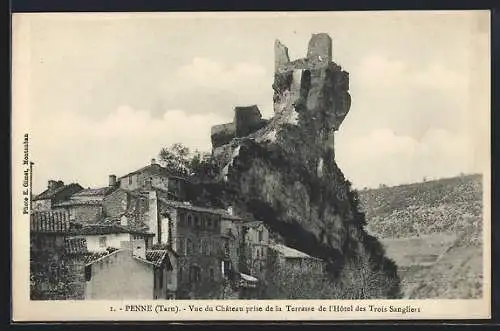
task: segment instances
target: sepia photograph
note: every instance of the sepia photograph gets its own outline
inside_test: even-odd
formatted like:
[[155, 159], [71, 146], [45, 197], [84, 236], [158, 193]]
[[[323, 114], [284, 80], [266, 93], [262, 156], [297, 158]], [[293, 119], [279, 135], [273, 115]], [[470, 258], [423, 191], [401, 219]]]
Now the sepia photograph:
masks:
[[68, 13], [14, 14], [12, 23], [13, 131], [13, 307], [21, 319], [133, 319], [150, 315], [162, 319], [224, 319], [229, 318], [284, 319], [490, 318], [490, 20], [488, 11], [245, 13]]

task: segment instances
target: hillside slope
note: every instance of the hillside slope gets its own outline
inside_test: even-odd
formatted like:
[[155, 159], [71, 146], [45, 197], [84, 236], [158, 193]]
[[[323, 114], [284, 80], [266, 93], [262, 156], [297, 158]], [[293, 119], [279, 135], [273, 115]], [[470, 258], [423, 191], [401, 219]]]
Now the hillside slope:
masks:
[[482, 175], [468, 175], [420, 183], [360, 191], [360, 199], [367, 218], [369, 232], [379, 238], [386, 248], [389, 257], [396, 261], [406, 297], [411, 298], [476, 298], [482, 296], [482, 225], [483, 221], [482, 202]]

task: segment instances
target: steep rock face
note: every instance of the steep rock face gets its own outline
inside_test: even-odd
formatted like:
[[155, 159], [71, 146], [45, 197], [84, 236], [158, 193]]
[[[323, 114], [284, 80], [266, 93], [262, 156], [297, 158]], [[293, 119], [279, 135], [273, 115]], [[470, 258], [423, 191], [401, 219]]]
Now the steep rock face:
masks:
[[290, 246], [326, 260], [331, 274], [341, 278], [344, 266], [355, 260], [367, 261], [364, 267], [368, 273], [377, 272], [387, 278], [386, 284], [380, 284], [376, 296], [395, 297], [399, 291], [399, 281], [395, 264], [386, 258], [382, 246], [375, 238], [368, 235], [363, 228], [365, 224], [364, 216], [358, 209], [358, 199], [335, 162], [334, 143], [334, 133], [340, 126], [350, 108], [349, 74], [332, 61], [332, 40], [327, 34], [317, 34], [312, 36], [306, 58], [290, 61], [287, 48], [277, 40], [275, 45], [274, 116], [261, 128], [243, 137], [239, 135], [226, 144], [213, 144], [213, 155], [221, 167], [220, 181], [224, 183], [226, 200], [241, 212], [262, 220]]

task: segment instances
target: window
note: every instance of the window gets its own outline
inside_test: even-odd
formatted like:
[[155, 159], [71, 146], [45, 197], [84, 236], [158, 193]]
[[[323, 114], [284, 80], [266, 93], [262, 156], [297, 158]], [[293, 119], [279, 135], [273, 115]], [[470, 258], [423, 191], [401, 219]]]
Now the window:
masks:
[[190, 281], [193, 282], [200, 282], [201, 280], [201, 271], [200, 267], [196, 266], [191, 266], [190, 271]]
[[69, 216], [70, 220], [75, 220], [76, 218], [75, 209], [73, 208], [69, 208]]
[[208, 218], [207, 216], [207, 221], [206, 226], [208, 229], [212, 228], [212, 220], [210, 216]]
[[232, 266], [230, 261], [224, 262], [226, 261], [222, 261], [222, 267], [223, 275], [226, 276], [230, 276], [230, 275], [232, 271]]
[[200, 217], [201, 216], [196, 215], [195, 218], [195, 225], [198, 229], [199, 228], [201, 224]]
[[129, 176], [128, 179], [128, 184], [131, 185], [132, 185], [132, 176]]
[[210, 281], [214, 281], [215, 279], [215, 272], [213, 268], [210, 268], [209, 271], [209, 277]]
[[187, 241], [186, 253], [187, 255], [191, 255], [193, 252], [193, 244], [192, 240], [188, 238]]
[[185, 255], [185, 250], [186, 252], [185, 246], [186, 248], [185, 239], [183, 238], [179, 238], [178, 245], [178, 247], [177, 248], [180, 255]]
[[209, 257], [211, 255], [213, 250], [212, 247], [212, 243], [211, 239], [207, 239], [206, 245], [207, 243], [206, 250], [207, 248], [206, 253]]
[[179, 222], [180, 226], [185, 226], [186, 218], [186, 217], [185, 213], [181, 212], [179, 214]]
[[99, 247], [104, 248], [106, 248], [107, 244], [106, 246], [106, 239], [108, 238], [104, 237], [100, 237], [99, 240]]
[[201, 239], [200, 244], [201, 242], [201, 253], [202, 255], [206, 255], [207, 253], [207, 241], [205, 239]]
[[261, 230], [259, 230], [258, 234], [259, 242], [262, 242], [263, 240], [263, 231]]
[[183, 276], [183, 268], [181, 267], [179, 267], [179, 272], [178, 276], [179, 278], [179, 282], [182, 282]]
[[85, 279], [86, 281], [90, 281], [91, 280], [92, 272], [92, 266], [90, 265], [86, 266], [85, 267]]
[[192, 221], [193, 217], [192, 214], [189, 213], [187, 216], [187, 225], [189, 228], [192, 224], [193, 220]]

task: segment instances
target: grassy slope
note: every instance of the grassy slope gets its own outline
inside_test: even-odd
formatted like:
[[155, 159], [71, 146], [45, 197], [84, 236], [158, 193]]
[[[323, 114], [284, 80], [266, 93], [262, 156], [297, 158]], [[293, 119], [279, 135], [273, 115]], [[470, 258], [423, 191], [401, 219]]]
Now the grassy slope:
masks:
[[480, 175], [470, 175], [394, 187], [360, 191], [360, 198], [367, 217], [369, 231], [379, 237], [386, 247], [387, 253], [398, 265], [407, 298], [465, 298], [481, 296], [482, 273], [482, 184]]

